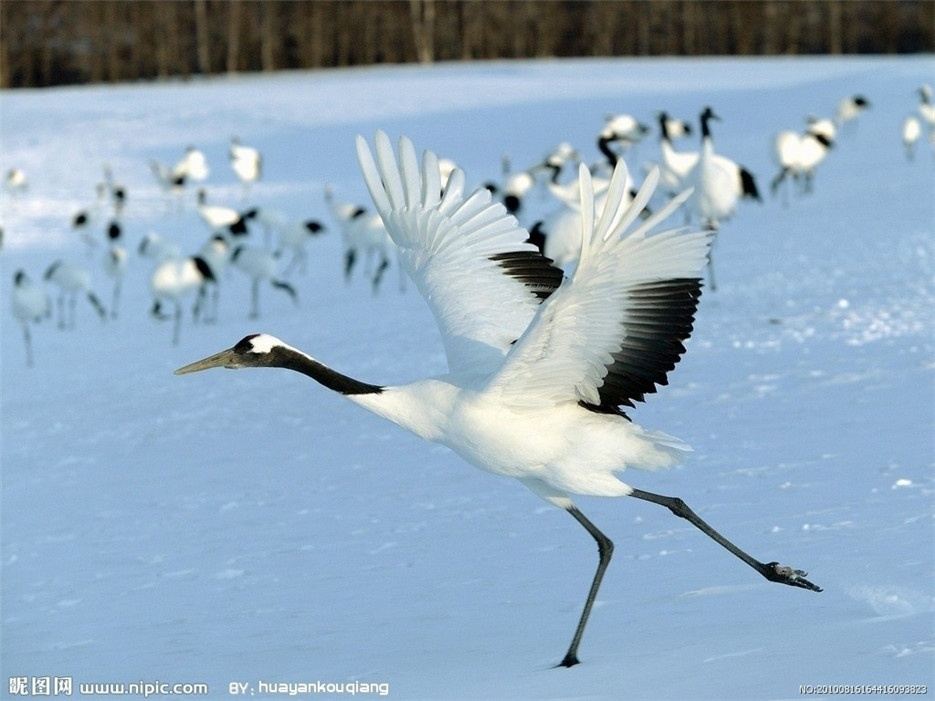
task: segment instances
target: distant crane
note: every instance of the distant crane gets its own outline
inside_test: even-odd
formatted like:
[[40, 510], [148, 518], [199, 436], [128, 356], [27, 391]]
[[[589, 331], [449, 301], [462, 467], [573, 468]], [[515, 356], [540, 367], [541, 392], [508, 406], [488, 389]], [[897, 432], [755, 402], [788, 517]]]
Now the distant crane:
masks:
[[[44, 279], [58, 287], [59, 291], [57, 302], [59, 319], [58, 326], [62, 329], [75, 327], [75, 310], [77, 298], [79, 293], [84, 295], [102, 320], [106, 320], [106, 310], [91, 288], [91, 273], [84, 267], [69, 261], [57, 260], [47, 268], [44, 274]], [[66, 304], [68, 309], [66, 316]]]
[[294, 303], [298, 303], [297, 293], [293, 286], [278, 277], [278, 258], [272, 253], [265, 250], [244, 245], [239, 245], [232, 250], [230, 258], [232, 264], [251, 278], [251, 307], [248, 318], [254, 319], [259, 317], [259, 287], [261, 282], [268, 281], [272, 287], [287, 293]]
[[375, 157], [361, 136], [357, 141], [358, 157], [369, 191], [409, 271], [433, 312], [443, 337], [450, 374], [399, 386], [377, 386], [346, 376], [266, 333], [247, 336], [231, 348], [176, 370], [180, 375], [216, 367], [280, 367], [294, 370], [426, 439], [446, 446], [484, 471], [515, 478], [548, 502], [567, 511], [598, 542], [599, 562], [570, 645], [560, 666], [577, 665], [579, 645], [614, 545], [574, 504], [570, 495], [630, 496], [664, 506], [687, 520], [769, 580], [820, 592], [802, 570], [755, 560], [705, 523], [681, 499], [645, 492], [625, 484], [613, 474], [628, 467], [654, 469], [672, 466], [688, 447], [674, 437], [640, 428], [621, 409], [657, 390], [684, 352], [683, 342], [690, 334], [701, 290], [701, 277], [712, 233], [677, 230], [649, 233], [685, 199], [683, 194], [631, 229], [651, 195], [659, 174], [653, 170], [631, 204], [627, 204], [627, 172], [622, 160], [615, 169], [604, 208], [596, 213], [588, 168], [581, 166], [582, 251], [570, 280], [526, 241], [528, 235], [485, 188], [465, 196], [463, 171], [454, 171], [442, 193], [437, 155], [426, 151], [420, 168], [413, 143], [401, 138], [398, 162], [387, 135], [377, 132]]
[[23, 327], [27, 366], [33, 366], [32, 340], [29, 325], [49, 316], [51, 312], [48, 294], [42, 285], [34, 283], [23, 270], [18, 270], [14, 275], [12, 302], [12, 311], [15, 318], [20, 321]]
[[[741, 198], [748, 197], [759, 200], [760, 196], [753, 177], [750, 172], [733, 161], [715, 152], [710, 127], [710, 120], [721, 120], [708, 105], [700, 114], [701, 138], [701, 149], [697, 158], [683, 180], [683, 185], [694, 189], [693, 193], [688, 202], [688, 208], [698, 223], [717, 231], [721, 222], [732, 217]], [[708, 251], [709, 284], [712, 290], [716, 289], [712, 252]]]
[[198, 320], [205, 297], [205, 287], [217, 283], [213, 270], [203, 257], [197, 255], [183, 258], [169, 258], [161, 261], [154, 270], [150, 279], [150, 287], [155, 301], [150, 314], [161, 320], [169, 318], [163, 310], [163, 302], [171, 302], [174, 308], [172, 344], [178, 346], [182, 314], [181, 301], [190, 294], [196, 294], [194, 317]]
[[246, 198], [253, 183], [260, 179], [262, 171], [262, 156], [256, 148], [243, 145], [238, 136], [231, 137], [229, 148], [229, 160], [232, 170], [243, 185], [243, 194]]
[[790, 176], [802, 194], [810, 193], [813, 187], [814, 171], [824, 160], [834, 145], [837, 129], [831, 120], [811, 117], [804, 133], [800, 134], [794, 131], [784, 130], [777, 134], [774, 141], [774, 157], [780, 169], [771, 182], [771, 192], [775, 195], [784, 180]]

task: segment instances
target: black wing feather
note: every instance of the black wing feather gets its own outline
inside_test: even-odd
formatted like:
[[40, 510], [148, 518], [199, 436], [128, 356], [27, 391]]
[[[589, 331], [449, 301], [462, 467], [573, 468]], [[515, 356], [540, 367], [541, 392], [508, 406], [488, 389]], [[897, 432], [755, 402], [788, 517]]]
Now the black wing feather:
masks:
[[618, 350], [612, 354], [613, 361], [605, 366], [606, 372], [602, 386], [598, 389], [599, 403], [578, 402], [584, 407], [595, 412], [620, 415], [629, 419], [620, 406], [634, 407], [633, 401], [644, 401], [645, 395], [656, 392], [657, 386], [668, 384], [667, 375], [676, 365], [685, 351], [683, 343], [691, 334], [702, 287], [700, 279], [690, 278], [659, 281], [634, 286], [627, 299], [627, 319], [623, 326], [624, 334]]
[[553, 265], [553, 261], [537, 251], [527, 250], [522, 250], [497, 254], [489, 258], [501, 266], [506, 274], [524, 284], [541, 302], [550, 296], [561, 284], [565, 273], [559, 268]]

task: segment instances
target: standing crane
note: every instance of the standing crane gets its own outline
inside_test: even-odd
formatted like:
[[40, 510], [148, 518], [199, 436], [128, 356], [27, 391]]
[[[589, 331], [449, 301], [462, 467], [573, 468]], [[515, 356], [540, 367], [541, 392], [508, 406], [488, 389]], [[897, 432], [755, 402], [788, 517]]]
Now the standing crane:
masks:
[[614, 545], [576, 506], [571, 495], [628, 496], [658, 504], [686, 519], [768, 580], [820, 592], [802, 570], [754, 559], [708, 525], [680, 499], [635, 489], [614, 476], [627, 468], [658, 469], [674, 465], [688, 447], [674, 437], [637, 426], [623, 411], [663, 384], [685, 350], [701, 291], [701, 277], [711, 241], [712, 232], [673, 230], [649, 233], [686, 199], [685, 192], [633, 227], [659, 180], [654, 170], [632, 202], [627, 202], [627, 172], [622, 160], [616, 165], [603, 210], [596, 212], [589, 171], [581, 166], [582, 240], [578, 265], [568, 280], [527, 241], [528, 234], [484, 188], [466, 196], [464, 172], [455, 171], [442, 191], [437, 156], [427, 150], [420, 165], [412, 142], [400, 138], [398, 163], [388, 136], [376, 133], [376, 156], [360, 136], [356, 148], [366, 184], [413, 280], [429, 304], [443, 337], [450, 373], [400, 386], [379, 386], [348, 377], [268, 334], [248, 335], [231, 348], [177, 369], [179, 375], [212, 368], [279, 367], [296, 371], [423, 438], [444, 445], [481, 470], [515, 478], [547, 502], [568, 512], [597, 541], [599, 562], [570, 645], [559, 666], [571, 667], [579, 662], [578, 649]]

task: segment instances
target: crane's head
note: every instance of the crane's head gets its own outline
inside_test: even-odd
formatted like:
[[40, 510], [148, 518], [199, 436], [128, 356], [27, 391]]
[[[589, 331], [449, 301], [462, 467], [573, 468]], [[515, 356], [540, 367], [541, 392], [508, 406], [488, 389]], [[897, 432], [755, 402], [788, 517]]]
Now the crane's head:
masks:
[[705, 106], [701, 114], [702, 119], [713, 120], [720, 121], [721, 118], [716, 114], [710, 106]]
[[181, 375], [218, 367], [234, 369], [249, 367], [266, 367], [279, 365], [277, 358], [281, 350], [289, 348], [284, 342], [268, 334], [252, 334], [245, 337], [231, 348], [194, 362], [175, 370], [175, 374]]

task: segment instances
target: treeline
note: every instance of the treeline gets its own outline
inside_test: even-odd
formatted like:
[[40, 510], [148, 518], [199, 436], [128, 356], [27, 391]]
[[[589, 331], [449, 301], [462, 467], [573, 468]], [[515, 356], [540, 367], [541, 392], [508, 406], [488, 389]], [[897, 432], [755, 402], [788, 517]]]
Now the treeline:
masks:
[[592, 56], [835, 54], [932, 52], [935, 48], [935, 3], [930, 0], [247, 0], [1, 0], [0, 5], [0, 87], [34, 87], [60, 84], [129, 81], [212, 74], [373, 64], [481, 59]]

